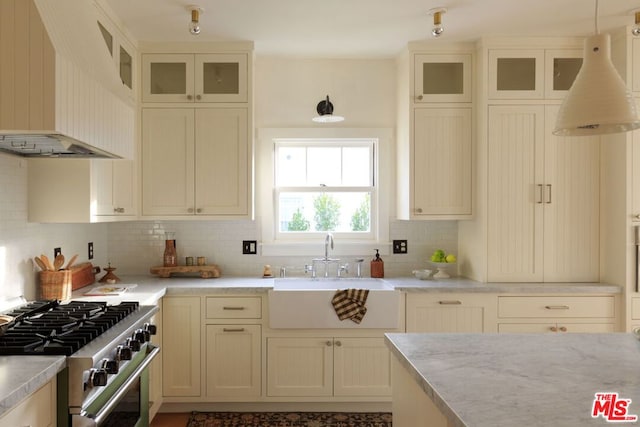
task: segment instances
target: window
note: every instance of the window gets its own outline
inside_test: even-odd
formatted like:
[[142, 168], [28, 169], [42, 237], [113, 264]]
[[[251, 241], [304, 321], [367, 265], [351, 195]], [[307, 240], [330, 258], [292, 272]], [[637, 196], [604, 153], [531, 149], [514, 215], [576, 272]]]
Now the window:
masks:
[[374, 139], [309, 139], [275, 140], [274, 180], [275, 232], [276, 239], [296, 239], [317, 238], [318, 234], [331, 232], [340, 237], [354, 239], [374, 239], [377, 221], [377, 199], [375, 159], [376, 143]]

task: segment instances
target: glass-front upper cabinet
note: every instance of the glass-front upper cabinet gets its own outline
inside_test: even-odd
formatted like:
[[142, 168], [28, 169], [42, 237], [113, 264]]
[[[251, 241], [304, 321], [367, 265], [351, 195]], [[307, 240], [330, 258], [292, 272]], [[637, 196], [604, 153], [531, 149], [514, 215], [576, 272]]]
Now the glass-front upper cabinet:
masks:
[[134, 58], [135, 52], [134, 48], [103, 13], [99, 12], [99, 17], [97, 25], [104, 40], [106, 48], [114, 63], [117, 72], [123, 85], [127, 88], [127, 91], [131, 97], [134, 97]]
[[471, 54], [415, 54], [414, 59], [414, 89], [415, 93], [414, 102], [418, 103], [441, 102], [471, 102]]
[[545, 99], [563, 99], [572, 85], [582, 65], [582, 59], [583, 53], [581, 49], [561, 49], [557, 50], [545, 50]]
[[544, 95], [544, 50], [489, 50], [489, 98], [500, 99], [542, 99]]
[[144, 54], [142, 58], [143, 64], [143, 102], [247, 102], [248, 68], [247, 54]]

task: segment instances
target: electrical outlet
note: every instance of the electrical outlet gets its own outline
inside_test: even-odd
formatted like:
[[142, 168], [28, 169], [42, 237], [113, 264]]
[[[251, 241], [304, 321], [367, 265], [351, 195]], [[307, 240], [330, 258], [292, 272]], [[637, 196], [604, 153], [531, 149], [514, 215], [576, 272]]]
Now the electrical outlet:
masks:
[[58, 248], [54, 248], [54, 258], [61, 254], [62, 252], [60, 247], [56, 247]]
[[257, 254], [257, 241], [255, 240], [243, 240], [242, 251], [243, 254]]
[[393, 253], [396, 254], [404, 254], [408, 253], [407, 240], [393, 240]]
[[88, 259], [90, 260], [94, 258], [94, 249], [93, 242], [89, 242], [88, 245]]

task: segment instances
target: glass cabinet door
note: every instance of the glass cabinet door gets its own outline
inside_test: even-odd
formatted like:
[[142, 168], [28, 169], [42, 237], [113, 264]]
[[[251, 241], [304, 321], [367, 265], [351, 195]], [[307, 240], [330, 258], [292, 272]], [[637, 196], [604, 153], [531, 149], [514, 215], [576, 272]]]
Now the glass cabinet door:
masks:
[[193, 67], [194, 61], [194, 55], [190, 54], [145, 54], [143, 57], [143, 102], [193, 102], [195, 94], [193, 81], [194, 77]]
[[247, 102], [247, 54], [197, 54], [195, 57], [195, 98], [196, 102]]
[[489, 55], [489, 97], [496, 99], [542, 99], [544, 95], [544, 50], [490, 50]]
[[133, 89], [133, 59], [130, 53], [121, 45], [119, 49], [120, 53], [119, 62], [119, 71], [121, 80], [125, 86], [126, 86], [130, 89]]
[[415, 93], [414, 102], [418, 103], [439, 102], [471, 102], [471, 54], [453, 54], [449, 55], [433, 54], [416, 54], [414, 58], [414, 87]]
[[582, 50], [578, 49], [563, 49], [559, 50], [545, 50], [545, 98], [550, 99], [563, 99], [573, 83], [582, 65]]

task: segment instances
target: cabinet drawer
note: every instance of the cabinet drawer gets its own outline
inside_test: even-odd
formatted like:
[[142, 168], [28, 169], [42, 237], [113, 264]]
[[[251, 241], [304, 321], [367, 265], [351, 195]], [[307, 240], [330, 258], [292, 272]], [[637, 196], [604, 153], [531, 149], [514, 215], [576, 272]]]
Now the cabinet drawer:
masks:
[[615, 325], [612, 323], [525, 323], [502, 323], [498, 325], [498, 331], [501, 333], [540, 333], [553, 332], [564, 333], [568, 332], [573, 333], [610, 333], [615, 332]]
[[579, 297], [565, 296], [542, 296], [540, 297], [499, 297], [498, 308], [498, 313], [500, 318], [569, 318], [573, 317], [594, 318], [613, 318], [615, 314], [614, 305], [614, 297], [610, 296]]
[[218, 318], [241, 319], [258, 319], [262, 317], [261, 308], [261, 297], [206, 297], [206, 318]]

